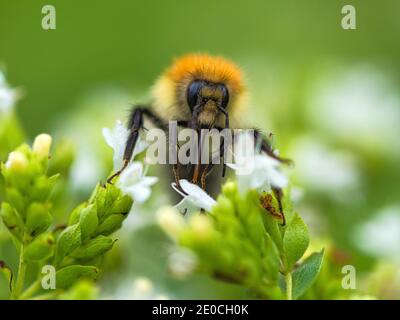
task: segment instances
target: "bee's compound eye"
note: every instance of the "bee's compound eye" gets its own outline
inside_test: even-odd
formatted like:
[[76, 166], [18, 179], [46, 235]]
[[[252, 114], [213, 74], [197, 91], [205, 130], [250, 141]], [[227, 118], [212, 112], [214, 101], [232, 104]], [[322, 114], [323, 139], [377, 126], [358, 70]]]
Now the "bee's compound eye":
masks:
[[193, 81], [188, 87], [187, 92], [187, 101], [190, 108], [192, 110], [197, 103], [199, 93], [201, 89], [204, 85], [204, 83], [205, 82], [196, 80], [197, 81]]
[[220, 88], [222, 92], [221, 107], [226, 108], [227, 104], [228, 106], [229, 98], [229, 92], [226, 86], [222, 84], [221, 86], [220, 84]]

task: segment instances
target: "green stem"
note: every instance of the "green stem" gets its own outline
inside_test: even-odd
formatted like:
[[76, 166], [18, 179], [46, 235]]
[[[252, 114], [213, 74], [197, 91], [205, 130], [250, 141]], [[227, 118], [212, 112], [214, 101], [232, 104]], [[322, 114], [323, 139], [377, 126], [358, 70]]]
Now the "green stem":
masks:
[[15, 289], [13, 295], [15, 299], [19, 298], [19, 296], [23, 288], [24, 284], [25, 275], [26, 271], [26, 264], [24, 258], [24, 247], [23, 243], [21, 243], [20, 250], [19, 263], [17, 280], [16, 281]]
[[29, 299], [30, 298], [41, 288], [41, 284], [40, 280], [37, 280], [20, 295], [20, 299], [23, 300]]
[[287, 300], [292, 300], [292, 276], [290, 272], [289, 272], [285, 275], [286, 291], [286, 296]]

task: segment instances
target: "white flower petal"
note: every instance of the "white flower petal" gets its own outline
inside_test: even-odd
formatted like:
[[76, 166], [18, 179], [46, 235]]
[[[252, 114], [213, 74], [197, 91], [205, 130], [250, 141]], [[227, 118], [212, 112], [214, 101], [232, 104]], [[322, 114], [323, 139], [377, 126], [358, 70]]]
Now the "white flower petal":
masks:
[[[104, 137], [107, 144], [114, 150], [114, 154], [113, 159], [114, 170], [118, 170], [122, 167], [123, 163], [123, 157], [125, 149], [126, 142], [129, 135], [129, 131], [123, 124], [120, 120], [117, 120], [114, 129], [104, 128], [102, 129], [102, 133]], [[139, 136], [132, 154], [132, 160], [139, 154], [145, 150], [149, 146], [146, 142], [141, 140]]]
[[252, 137], [248, 137], [250, 134], [243, 134], [238, 137], [236, 142], [239, 146], [235, 155], [235, 163], [227, 165], [233, 169], [236, 173], [240, 192], [244, 194], [247, 190], [252, 189], [267, 191], [274, 187], [283, 188], [287, 186], [288, 180], [284, 174], [279, 169], [280, 165], [279, 161], [265, 154], [255, 154], [247, 151], [243, 154], [243, 145], [251, 143], [254, 144]]
[[179, 212], [188, 216], [192, 215], [192, 214], [197, 212], [201, 209], [199, 207], [194, 204], [193, 203], [190, 199], [186, 198], [183, 198], [179, 203], [174, 206]]
[[122, 188], [125, 186], [128, 186], [139, 181], [143, 175], [143, 167], [142, 163], [138, 162], [133, 162], [122, 172], [118, 181], [118, 185]]
[[143, 177], [141, 183], [146, 186], [151, 186], [158, 182], [158, 178], [156, 177]]
[[133, 198], [135, 202], [141, 203], [145, 202], [150, 196], [151, 194], [151, 190], [149, 187], [142, 184], [135, 184], [125, 189], [125, 192]]
[[195, 184], [191, 183], [184, 179], [181, 179], [179, 182], [182, 189], [185, 193], [178, 189], [175, 183], [171, 184], [175, 191], [184, 197], [182, 201], [175, 206], [181, 211], [185, 211], [190, 214], [197, 211], [201, 208], [207, 211], [211, 211], [212, 206], [216, 204], [216, 201], [208, 195], [205, 191]]
[[202, 189], [198, 186], [192, 183], [191, 183], [184, 179], [183, 179], [179, 181], [182, 188], [188, 195], [189, 200], [195, 205], [207, 211], [211, 211], [212, 206], [215, 205], [216, 201], [211, 197]]
[[129, 132], [120, 120], [117, 120], [115, 127], [112, 129], [107, 128], [103, 128], [102, 132], [107, 144], [114, 150], [113, 162], [114, 164], [114, 170], [117, 170], [121, 168], [123, 161], [123, 157], [126, 141], [128, 137]]
[[159, 179], [156, 177], [148, 177], [144, 176], [144, 171], [142, 162], [133, 162], [124, 170], [120, 176], [119, 180], [117, 181], [117, 185], [123, 193], [128, 194], [135, 202], [142, 203], [150, 197], [151, 193], [151, 186], [155, 184]]

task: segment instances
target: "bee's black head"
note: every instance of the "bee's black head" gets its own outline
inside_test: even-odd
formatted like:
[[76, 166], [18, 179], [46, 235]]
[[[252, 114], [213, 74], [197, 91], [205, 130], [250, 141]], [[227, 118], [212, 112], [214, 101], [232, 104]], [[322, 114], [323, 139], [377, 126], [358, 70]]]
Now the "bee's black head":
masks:
[[224, 84], [208, 82], [203, 80], [195, 80], [190, 83], [187, 89], [187, 102], [189, 106], [192, 111], [196, 105], [203, 106], [207, 106], [211, 109], [213, 104], [216, 108], [218, 106], [226, 109], [229, 101], [229, 92], [227, 88]]

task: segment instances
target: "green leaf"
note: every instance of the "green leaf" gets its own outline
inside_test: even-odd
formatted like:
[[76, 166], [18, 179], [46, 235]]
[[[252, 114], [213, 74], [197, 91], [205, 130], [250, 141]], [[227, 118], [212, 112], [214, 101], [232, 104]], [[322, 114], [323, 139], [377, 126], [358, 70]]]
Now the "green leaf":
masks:
[[293, 289], [293, 300], [298, 298], [305, 293], [307, 289], [309, 289], [315, 280], [321, 268], [322, 263], [324, 254], [324, 250], [321, 250], [321, 252], [316, 252], [311, 255], [292, 273]]
[[279, 279], [279, 275], [280, 259], [278, 250], [275, 244], [269, 235], [265, 233], [265, 247], [263, 255], [263, 263], [265, 271], [265, 275], [268, 280], [269, 284], [277, 284]]
[[81, 210], [79, 222], [80, 220], [81, 236], [82, 243], [87, 241], [92, 236], [96, 229], [98, 225], [98, 220], [96, 206], [92, 204]]
[[291, 197], [292, 190], [290, 186], [289, 186], [283, 190], [283, 195], [281, 201], [282, 205], [282, 209], [284, 213], [286, 219], [286, 223], [290, 224], [290, 223], [295, 215], [295, 214]]
[[13, 209], [9, 203], [3, 202], [1, 208], [0, 212], [0, 216], [2, 219], [4, 224], [10, 232], [13, 235], [20, 241], [22, 241], [23, 229], [23, 222], [21, 218], [16, 211], [16, 210]]
[[262, 218], [266, 232], [270, 235], [271, 239], [273, 240], [279, 251], [280, 252], [284, 251], [283, 250], [283, 246], [281, 232], [279, 228], [277, 220], [272, 217], [270, 213], [260, 207], [261, 213]]
[[287, 271], [290, 271], [295, 263], [302, 257], [307, 248], [309, 244], [309, 235], [307, 227], [297, 212], [295, 214], [288, 226], [286, 227], [283, 239], [283, 244], [284, 252], [286, 260], [286, 267]]
[[33, 237], [35, 237], [41, 233], [45, 232], [50, 226], [52, 222], [52, 217], [49, 212], [47, 208], [44, 204], [38, 203], [32, 203], [29, 207], [27, 212], [26, 223], [25, 225], [27, 234]]
[[44, 260], [52, 256], [53, 254], [55, 243], [53, 235], [50, 233], [46, 233], [40, 235], [29, 244], [25, 247], [24, 254], [25, 259], [32, 261], [39, 261]]
[[112, 215], [107, 217], [102, 224], [97, 227], [96, 234], [98, 235], [102, 234], [103, 235], [109, 235], [120, 228], [122, 224], [122, 223], [126, 217], [126, 215], [120, 214], [114, 214]]
[[74, 258], [81, 259], [91, 259], [96, 257], [104, 253], [110, 249], [113, 245], [114, 241], [110, 238], [101, 235], [91, 240], [77, 249], [71, 254]]
[[60, 234], [57, 241], [56, 264], [57, 266], [61, 262], [63, 258], [81, 245], [81, 232], [79, 223], [74, 225], [70, 226], [63, 230]]
[[261, 215], [258, 209], [255, 205], [251, 193], [250, 193], [244, 198], [240, 199], [238, 205], [237, 203], [239, 217], [244, 227], [247, 231], [251, 240], [252, 240], [254, 244], [257, 248], [261, 248], [264, 244], [265, 227], [264, 229]]
[[91, 279], [96, 280], [99, 276], [99, 270], [97, 267], [93, 266], [71, 265], [73, 266], [68, 266], [63, 268], [56, 273], [56, 288], [65, 288], [69, 287], [75, 283], [83, 278]]

